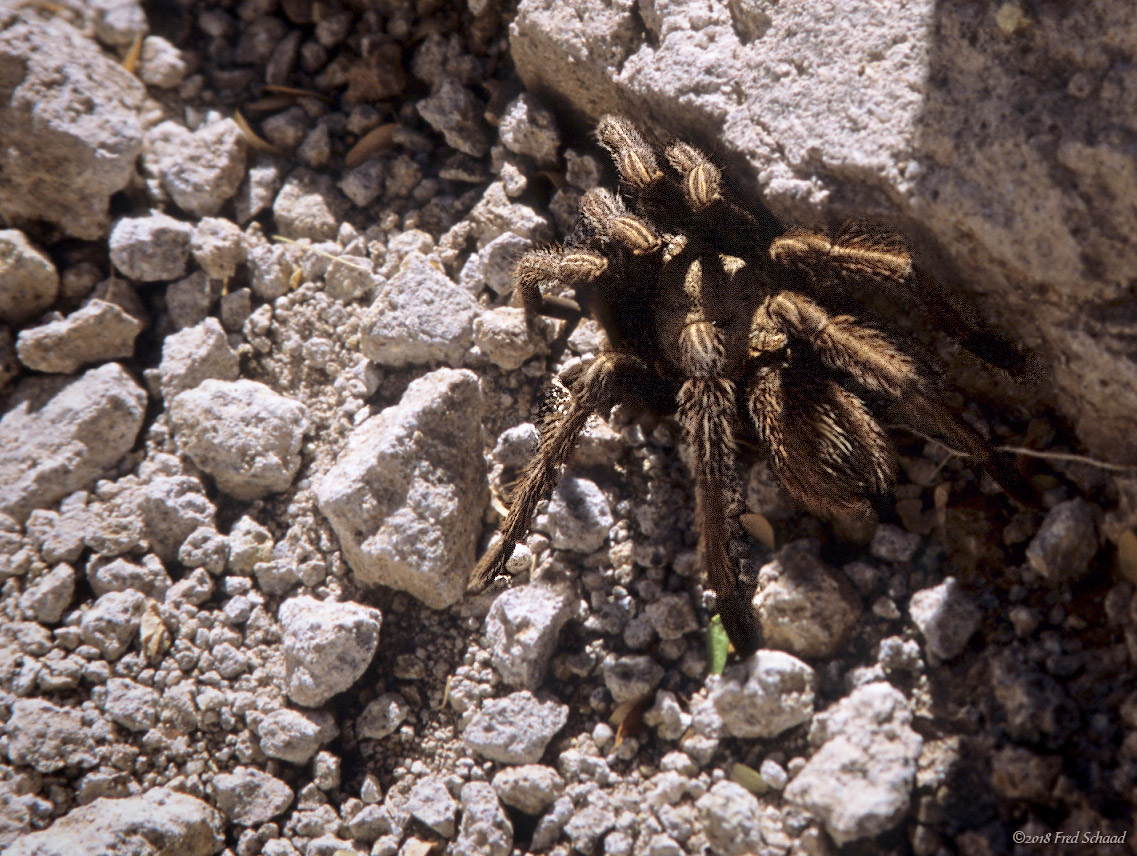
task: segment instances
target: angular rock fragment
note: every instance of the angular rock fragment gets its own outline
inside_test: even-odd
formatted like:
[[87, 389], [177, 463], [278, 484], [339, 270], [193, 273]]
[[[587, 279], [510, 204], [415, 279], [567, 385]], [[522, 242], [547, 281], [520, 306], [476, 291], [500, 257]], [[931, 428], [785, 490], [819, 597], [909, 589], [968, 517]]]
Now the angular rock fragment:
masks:
[[118, 799], [100, 798], [90, 804], [74, 808], [46, 829], [23, 836], [6, 852], [7, 856], [77, 856], [81, 854], [99, 854], [105, 856], [214, 856], [225, 844], [225, 831], [220, 814], [206, 802], [195, 797], [163, 788], [154, 788], [140, 795]]
[[0, 220], [46, 220], [69, 235], [86, 240], [100, 239], [107, 229], [109, 198], [129, 184], [142, 143], [142, 131], [139, 113], [146, 95], [143, 85], [97, 45], [56, 15], [47, 20], [12, 7], [0, 14], [0, 66], [6, 68], [3, 99], [0, 105]]
[[32, 245], [20, 230], [4, 229], [0, 231], [0, 322], [19, 324], [29, 321], [47, 310], [55, 300], [60, 286], [59, 276], [52, 261]]
[[157, 176], [175, 204], [183, 211], [195, 217], [214, 216], [226, 201], [233, 196], [244, 177], [246, 141], [234, 120], [224, 119], [191, 131], [175, 121], [164, 121], [146, 133], [144, 161], [148, 169]]
[[69, 374], [88, 364], [129, 357], [133, 354], [135, 339], [144, 326], [139, 321], [116, 305], [99, 300], [93, 301], [61, 320], [22, 330], [18, 337], [16, 347], [20, 361], [28, 368], [42, 372]]
[[473, 560], [488, 492], [481, 442], [481, 394], [476, 375], [466, 370], [441, 369], [410, 383], [400, 403], [370, 418], [354, 430], [336, 463], [315, 488], [320, 509], [330, 522], [359, 583], [366, 585], [383, 585], [408, 592], [433, 609], [447, 608], [462, 596]]
[[319, 706], [336, 694], [349, 688], [367, 668], [377, 648], [382, 617], [378, 610], [351, 603], [338, 603], [302, 596], [288, 599], [280, 606], [278, 614], [282, 629], [286, 671], [286, 690], [290, 698], [297, 703], [309, 707]]
[[145, 282], [176, 279], [185, 275], [189, 254], [192, 225], [159, 212], [144, 216], [123, 218], [116, 223], [109, 239], [111, 261], [125, 277]]
[[235, 498], [248, 501], [284, 490], [290, 485], [301, 463], [300, 452], [303, 436], [308, 428], [307, 409], [294, 400], [278, 394], [263, 384], [248, 380], [227, 381], [207, 379], [195, 388], [181, 393], [170, 404], [169, 415], [180, 449], [199, 467], [214, 479], [221, 490]]
[[76, 490], [87, 489], [130, 450], [141, 427], [147, 400], [146, 394], [122, 367], [113, 363], [89, 370], [76, 378], [30, 378], [17, 386], [0, 421], [0, 511], [22, 520], [33, 509], [49, 506]]
[[460, 364], [472, 345], [473, 323], [480, 309], [468, 292], [455, 285], [435, 264], [418, 252], [411, 252], [403, 261], [398, 272], [379, 292], [367, 315], [362, 332], [362, 350], [365, 356], [382, 366], [401, 367], [409, 365], [439, 363]]
[[487, 700], [463, 731], [463, 739], [467, 747], [489, 759], [506, 764], [531, 764], [539, 761], [551, 739], [567, 722], [568, 706], [554, 702], [541, 702], [528, 691], [519, 691], [503, 698]]
[[815, 672], [807, 664], [788, 654], [778, 651], [760, 650], [747, 661], [727, 668], [713, 692], [713, 701], [727, 731], [734, 736], [768, 738], [808, 721], [813, 714], [816, 680]]
[[854, 840], [876, 835], [892, 827], [905, 816], [909, 806], [923, 739], [911, 727], [912, 715], [904, 696], [891, 686], [881, 682], [862, 686], [837, 704], [815, 717], [810, 733], [810, 742], [819, 748], [801, 771], [792, 780], [784, 792], [787, 802], [808, 811], [820, 819], [835, 842], [840, 846]]

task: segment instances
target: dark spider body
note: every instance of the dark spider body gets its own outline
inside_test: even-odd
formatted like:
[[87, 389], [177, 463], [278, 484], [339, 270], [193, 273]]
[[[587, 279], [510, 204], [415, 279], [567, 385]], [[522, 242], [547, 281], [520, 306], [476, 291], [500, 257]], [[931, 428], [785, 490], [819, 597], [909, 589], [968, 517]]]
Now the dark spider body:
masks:
[[[665, 149], [663, 165], [630, 121], [606, 115], [597, 126], [600, 141], [613, 157], [621, 177], [621, 196], [596, 188], [583, 196], [581, 228], [565, 247], [531, 251], [521, 259], [514, 273], [515, 291], [528, 312], [566, 319], [569, 329], [587, 312], [604, 328], [608, 343], [594, 362], [565, 371], [549, 388], [538, 408], [539, 451], [523, 472], [499, 541], [484, 556], [471, 576], [471, 589], [480, 589], [503, 571], [516, 543], [527, 534], [536, 505], [552, 491], [588, 417], [622, 403], [678, 417], [693, 472], [705, 567], [728, 636], [741, 657], [749, 656], [762, 643], [746, 580], [751, 578], [740, 517], [745, 511], [738, 461], [739, 440], [754, 437], [769, 455], [772, 470], [790, 493], [811, 511], [828, 520], [872, 519], [871, 500], [889, 493], [896, 479], [896, 453], [877, 416], [884, 413], [976, 457], [1004, 487], [1019, 489], [1017, 473], [994, 457], [984, 438], [939, 401], [933, 384], [915, 360], [882, 334], [845, 315], [830, 315], [815, 299], [834, 298], [848, 284], [918, 289], [910, 256], [897, 240], [848, 232], [835, 238], [799, 229], [783, 234], [772, 219], [759, 219], [725, 196], [719, 171], [699, 150], [680, 141]], [[541, 291], [573, 287], [575, 301]]]

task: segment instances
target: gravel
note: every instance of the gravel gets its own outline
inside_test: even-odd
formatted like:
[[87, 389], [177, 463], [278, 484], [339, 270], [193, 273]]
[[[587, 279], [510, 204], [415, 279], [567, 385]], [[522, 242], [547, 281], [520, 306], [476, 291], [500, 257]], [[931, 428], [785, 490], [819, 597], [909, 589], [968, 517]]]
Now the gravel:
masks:
[[714, 705], [727, 731], [735, 736], [769, 738], [808, 721], [813, 714], [816, 679], [813, 669], [800, 660], [783, 652], [760, 650], [745, 663], [728, 667], [713, 692]]
[[294, 792], [288, 785], [279, 779], [260, 770], [238, 766], [232, 772], [218, 775], [213, 778], [214, 797], [218, 809], [231, 821], [244, 827], [255, 827], [268, 822], [286, 810], [293, 802]]
[[287, 693], [292, 700], [307, 707], [318, 707], [334, 695], [351, 687], [368, 666], [378, 647], [382, 617], [378, 610], [351, 603], [336, 603], [315, 600], [307, 595], [286, 600], [279, 608], [279, 612], [287, 674]]
[[530, 584], [505, 591], [495, 599], [486, 618], [485, 629], [495, 667], [507, 685], [534, 690], [542, 681], [562, 628], [572, 615], [575, 604], [569, 592], [563, 588], [540, 584]]
[[0, 320], [7, 323], [21, 323], [33, 319], [51, 306], [60, 288], [59, 274], [51, 260], [31, 244], [23, 232], [12, 229], [0, 230]]
[[462, 735], [467, 747], [487, 758], [505, 764], [532, 764], [539, 761], [552, 737], [565, 726], [568, 718], [568, 706], [554, 702], [541, 702], [529, 691], [519, 691], [503, 698], [488, 700], [466, 726]]
[[961, 588], [954, 577], [948, 577], [938, 586], [915, 592], [909, 601], [909, 613], [925, 639], [929, 652], [944, 660], [949, 660], [961, 653], [978, 627], [981, 617], [980, 611]]
[[143, 328], [141, 322], [115, 305], [99, 300], [93, 301], [61, 320], [23, 330], [17, 338], [16, 349], [21, 363], [29, 369], [42, 372], [70, 374], [85, 365], [128, 357], [133, 354], [135, 339]]
[[176, 279], [185, 275], [190, 252], [190, 241], [193, 229], [190, 224], [162, 213], [156, 213], [145, 216], [123, 218], [116, 223], [110, 237], [110, 257], [116, 268], [126, 277], [146, 282]]

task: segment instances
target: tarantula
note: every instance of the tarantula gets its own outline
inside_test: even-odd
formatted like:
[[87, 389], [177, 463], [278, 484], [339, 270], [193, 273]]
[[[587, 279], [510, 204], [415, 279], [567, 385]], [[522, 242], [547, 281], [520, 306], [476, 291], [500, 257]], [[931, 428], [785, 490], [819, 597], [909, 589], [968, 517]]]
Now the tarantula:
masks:
[[[567, 320], [569, 328], [586, 312], [603, 327], [608, 342], [594, 362], [563, 372], [538, 403], [539, 450], [524, 470], [498, 539], [472, 572], [470, 588], [477, 591], [502, 572], [517, 542], [527, 534], [537, 504], [551, 493], [589, 416], [622, 403], [677, 417], [692, 463], [705, 568], [727, 634], [740, 657], [750, 656], [761, 644], [760, 629], [744, 582], [747, 549], [739, 519], [745, 510], [737, 457], [740, 440], [749, 436], [766, 449], [774, 475], [810, 511], [829, 520], [872, 517], [871, 499], [890, 493], [896, 479], [897, 453], [877, 416], [886, 408], [910, 426], [974, 456], [1003, 487], [1019, 488], [1014, 470], [998, 462], [984, 439], [940, 401], [927, 371], [887, 336], [843, 314], [831, 314], [817, 302], [856, 285], [915, 286], [912, 259], [899, 241], [848, 229], [834, 237], [799, 229], [783, 233], [771, 217], [754, 215], [727, 197], [720, 171], [701, 150], [680, 141], [665, 147], [662, 162], [629, 120], [608, 114], [600, 120], [596, 133], [620, 172], [620, 194], [596, 188], [583, 195], [579, 231], [565, 246], [530, 251], [514, 270], [515, 292], [531, 319], [538, 314]], [[575, 289], [575, 300], [542, 291], [543, 286]]]

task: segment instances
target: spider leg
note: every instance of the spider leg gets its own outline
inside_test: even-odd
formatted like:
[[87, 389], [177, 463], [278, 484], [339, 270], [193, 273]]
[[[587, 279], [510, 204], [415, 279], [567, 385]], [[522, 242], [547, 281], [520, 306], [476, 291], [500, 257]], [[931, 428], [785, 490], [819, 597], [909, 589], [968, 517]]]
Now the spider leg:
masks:
[[804, 340], [823, 364], [847, 375], [867, 390], [886, 395], [906, 423], [975, 458], [1011, 497], [1030, 504], [1034, 492], [1015, 471], [995, 458], [989, 444], [981, 435], [938, 399], [929, 381], [924, 377], [915, 361], [877, 331], [859, 325], [849, 316], [832, 316], [811, 300], [795, 292], [783, 291], [767, 300], [755, 314], [755, 324], [764, 327], [774, 326], [794, 338]]
[[515, 546], [527, 534], [537, 504], [548, 496], [559, 479], [562, 466], [567, 463], [576, 446], [578, 436], [590, 415], [612, 407], [628, 388], [653, 384], [654, 372], [637, 357], [606, 351], [580, 372], [562, 376], [562, 385], [550, 395], [539, 409], [536, 422], [540, 437], [538, 452], [530, 461], [521, 476], [508, 514], [501, 528], [501, 538], [481, 559], [471, 574], [468, 591], [480, 591], [495, 577], [502, 574]]
[[1011, 342], [999, 334], [966, 318], [952, 303], [939, 285], [914, 265], [910, 251], [898, 236], [854, 224], [845, 224], [833, 239], [823, 233], [806, 229], [793, 229], [772, 241], [769, 252], [771, 259], [779, 264], [793, 268], [821, 288], [833, 283], [868, 282], [910, 299], [914, 296], [928, 314], [930, 322], [958, 341], [961, 346], [989, 364], [1015, 375], [1022, 375], [1028, 362]]
[[861, 399], [832, 380], [809, 377], [817, 372], [796, 372], [787, 368], [775, 353], [751, 352], [756, 362], [746, 386], [746, 403], [751, 420], [769, 453], [772, 470], [789, 492], [814, 514], [824, 518], [867, 522], [874, 517], [867, 496], [886, 494], [896, 480], [896, 456], [888, 437]]
[[540, 287], [543, 282], [558, 282], [568, 286], [594, 281], [604, 273], [609, 263], [603, 255], [586, 249], [553, 247], [530, 251], [522, 256], [513, 270], [514, 292], [529, 315], [539, 314], [568, 319], [574, 312], [579, 316], [580, 308], [575, 302], [556, 297], [543, 295]]
[[696, 503], [708, 582], [715, 592], [722, 624], [740, 657], [746, 658], [762, 644], [759, 623], [739, 576], [747, 551], [739, 516], [745, 511], [741, 481], [737, 471], [736, 418], [736, 384], [726, 376], [726, 339], [723, 330], [705, 316], [706, 289], [714, 286], [705, 277], [702, 263], [695, 259], [688, 268], [683, 287], [689, 302], [676, 336], [680, 368], [687, 377], [679, 391], [677, 416], [694, 466]]

